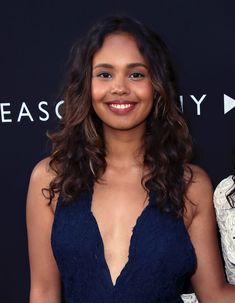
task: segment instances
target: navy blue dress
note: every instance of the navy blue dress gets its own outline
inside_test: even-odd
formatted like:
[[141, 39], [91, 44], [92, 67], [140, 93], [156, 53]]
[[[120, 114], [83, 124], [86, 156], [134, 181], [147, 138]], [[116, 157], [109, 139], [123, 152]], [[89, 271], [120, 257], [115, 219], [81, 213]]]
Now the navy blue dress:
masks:
[[64, 291], [64, 298], [66, 303], [164, 303], [174, 303], [183, 302], [180, 296], [183, 290], [184, 284], [195, 269], [196, 263], [195, 253], [182, 218], [178, 219], [171, 215], [160, 211], [154, 205], [152, 192], [149, 196], [149, 203], [138, 218], [131, 238], [129, 250], [129, 259], [116, 281], [116, 285], [113, 285], [110, 273], [105, 259], [103, 241], [96, 221], [91, 211], [92, 194], [88, 192], [81, 195], [78, 200], [68, 206], [62, 206], [61, 197], [59, 199], [55, 213], [51, 239], [53, 252], [60, 272]]

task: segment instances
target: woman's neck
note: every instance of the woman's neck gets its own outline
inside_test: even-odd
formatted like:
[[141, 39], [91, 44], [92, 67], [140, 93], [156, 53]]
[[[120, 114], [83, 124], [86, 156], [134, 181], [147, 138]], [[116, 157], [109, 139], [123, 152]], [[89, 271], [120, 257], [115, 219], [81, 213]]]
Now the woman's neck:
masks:
[[120, 167], [126, 168], [136, 166], [143, 166], [144, 144], [144, 130], [140, 131], [140, 129], [136, 129], [125, 131], [127, 130], [115, 130], [108, 128], [104, 128], [104, 135], [107, 153], [107, 157], [106, 158], [107, 164], [112, 166], [122, 168]]

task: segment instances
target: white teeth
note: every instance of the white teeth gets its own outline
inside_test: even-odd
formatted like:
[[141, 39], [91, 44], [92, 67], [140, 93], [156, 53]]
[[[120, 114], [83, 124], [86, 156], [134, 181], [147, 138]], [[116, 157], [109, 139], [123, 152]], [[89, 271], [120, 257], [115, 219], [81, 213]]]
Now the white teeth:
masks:
[[131, 107], [131, 104], [110, 104], [111, 107], [119, 109], [123, 109]]

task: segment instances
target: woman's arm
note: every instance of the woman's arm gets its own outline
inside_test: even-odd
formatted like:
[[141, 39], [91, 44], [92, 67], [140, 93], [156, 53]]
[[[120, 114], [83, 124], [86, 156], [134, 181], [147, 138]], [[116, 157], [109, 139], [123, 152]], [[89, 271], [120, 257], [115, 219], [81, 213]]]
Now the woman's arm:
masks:
[[27, 203], [27, 221], [28, 241], [31, 279], [30, 298], [30, 303], [60, 303], [61, 301], [60, 278], [58, 270], [52, 251], [50, 239], [51, 235], [51, 230], [54, 216], [52, 206], [48, 206], [48, 199], [45, 198], [42, 193], [42, 188], [48, 187], [48, 185], [53, 177], [54, 177], [49, 168], [49, 160], [45, 159], [38, 163], [34, 169], [31, 176], [28, 192]]
[[[235, 303], [235, 287], [226, 283], [223, 267], [218, 244], [215, 213], [213, 202], [213, 189], [209, 178], [203, 170], [195, 166], [191, 166], [194, 174], [193, 181], [189, 187], [187, 193], [188, 200], [191, 200], [195, 205], [193, 218], [188, 230], [192, 242], [197, 256], [197, 268], [195, 273], [192, 278], [192, 283], [199, 302], [204, 303]], [[189, 201], [185, 202], [189, 205]]]

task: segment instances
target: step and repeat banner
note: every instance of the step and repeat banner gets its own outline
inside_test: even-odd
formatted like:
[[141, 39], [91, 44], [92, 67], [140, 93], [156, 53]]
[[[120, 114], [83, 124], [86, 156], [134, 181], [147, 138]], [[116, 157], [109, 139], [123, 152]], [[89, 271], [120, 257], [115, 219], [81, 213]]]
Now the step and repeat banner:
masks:
[[94, 22], [105, 16], [116, 13], [120, 13], [138, 18], [159, 33], [170, 49], [179, 80], [180, 88], [179, 99], [192, 133], [195, 149], [195, 162], [204, 168], [211, 177], [214, 187], [232, 172], [235, 155], [235, 27], [235, 1], [189, 1], [171, 0], [157, 1], [97, 1], [17, 1], [2, 3], [2, 29], [0, 53], [1, 78], [0, 101], [1, 165], [0, 169], [1, 185], [0, 239], [1, 243], [0, 256], [0, 301], [10, 303], [27, 302], [29, 291], [29, 271], [25, 214], [26, 194], [31, 171], [35, 164], [50, 152], [50, 143], [46, 136], [46, 131], [55, 129], [60, 118], [59, 109], [63, 102], [60, 92], [63, 86], [69, 53], [72, 46], [87, 30]]

